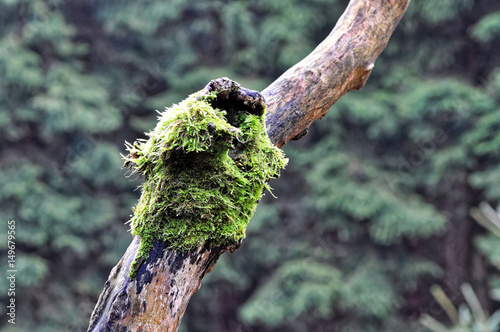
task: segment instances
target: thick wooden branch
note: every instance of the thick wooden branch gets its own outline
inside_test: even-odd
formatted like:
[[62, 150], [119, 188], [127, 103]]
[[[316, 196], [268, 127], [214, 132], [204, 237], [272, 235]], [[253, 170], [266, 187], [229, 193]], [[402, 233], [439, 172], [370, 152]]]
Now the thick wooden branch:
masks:
[[202, 247], [187, 254], [178, 251], [165, 249], [165, 244], [156, 242], [148, 259], [141, 267], [135, 279], [131, 280], [129, 276], [131, 265], [136, 256], [140, 243], [140, 237], [136, 235], [123, 257], [111, 272], [92, 315], [88, 331], [124, 331], [156, 331], [173, 332], [177, 330], [185, 310], [191, 297], [200, 287], [203, 276], [210, 271], [221, 254], [228, 249], [218, 248], [209, 249]]
[[411, 0], [352, 0], [348, 7], [329, 36], [309, 55], [286, 72], [262, 92], [266, 100], [268, 107], [266, 124], [269, 136], [274, 144], [280, 147], [300, 133], [308, 128], [313, 121], [324, 116], [335, 102], [348, 91], [362, 89], [374, 66], [375, 61], [386, 46], [393, 32], [407, 8]]
[[[334, 102], [347, 92], [363, 87], [374, 65], [376, 59], [385, 47], [392, 33], [406, 10], [410, 0], [352, 0], [345, 12], [330, 35], [307, 57], [289, 70], [262, 92], [268, 105], [267, 118], [267, 131], [274, 145], [281, 146], [304, 130], [315, 120], [324, 116]], [[119, 263], [112, 271], [92, 315], [88, 331], [177, 331], [182, 317], [191, 297], [200, 286], [203, 276], [211, 270], [222, 253], [235, 247], [207, 249], [204, 245], [189, 253], [165, 249], [165, 244], [156, 242], [146, 262], [142, 264], [135, 279], [131, 280], [128, 276], [141, 240], [136, 236]]]

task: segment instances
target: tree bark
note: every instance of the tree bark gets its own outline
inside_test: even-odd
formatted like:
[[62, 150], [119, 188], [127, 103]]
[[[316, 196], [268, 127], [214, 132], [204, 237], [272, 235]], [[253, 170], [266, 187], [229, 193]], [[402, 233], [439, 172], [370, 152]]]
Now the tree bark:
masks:
[[306, 129], [314, 120], [322, 118], [336, 101], [348, 91], [362, 89], [374, 66], [375, 61], [386, 46], [389, 39], [407, 8], [411, 0], [351, 0], [349, 5], [331, 33], [313, 52], [286, 72], [262, 92], [268, 106], [266, 124], [269, 136], [274, 144], [280, 147]]
[[[411, 0], [351, 0], [349, 5], [331, 33], [310, 55], [286, 72], [262, 92], [267, 102], [266, 126], [270, 139], [275, 145], [280, 146], [299, 135], [315, 120], [324, 116], [332, 105], [343, 95], [350, 90], [357, 90], [363, 87], [372, 69], [377, 58], [383, 50]], [[203, 276], [211, 270], [222, 253], [228, 250], [234, 251], [235, 247], [221, 248], [209, 248], [202, 246], [188, 253], [167, 249], [165, 244], [156, 242], [148, 258], [140, 267], [136, 278], [132, 280], [127, 276], [139, 248], [140, 238], [136, 236], [120, 261], [112, 270], [92, 315], [88, 331], [177, 331], [185, 310], [192, 295], [199, 289]]]
[[203, 276], [211, 270], [220, 255], [230, 248], [214, 248], [210, 249], [203, 247], [186, 254], [175, 250], [167, 250], [165, 244], [156, 242], [147, 260], [140, 268], [135, 279], [131, 280], [129, 276], [131, 265], [135, 258], [140, 244], [140, 237], [136, 235], [123, 257], [112, 270], [92, 315], [88, 331], [143, 331], [158, 331], [173, 332], [177, 330], [185, 310], [191, 297], [200, 287]]

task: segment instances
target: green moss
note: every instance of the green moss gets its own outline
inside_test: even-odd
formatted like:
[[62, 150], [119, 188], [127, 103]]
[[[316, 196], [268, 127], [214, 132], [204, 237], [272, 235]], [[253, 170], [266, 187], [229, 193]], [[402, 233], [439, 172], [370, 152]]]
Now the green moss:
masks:
[[[189, 251], [204, 244], [210, 247], [235, 245], [245, 237], [245, 229], [265, 189], [269, 189], [267, 183], [269, 179], [279, 176], [279, 172], [287, 163], [281, 150], [272, 145], [266, 133], [263, 115], [257, 115], [232, 109], [229, 117], [225, 111], [212, 107], [211, 102], [217, 98], [215, 91], [205, 97], [199, 92], [163, 112], [155, 129], [147, 134], [150, 139], [137, 141], [133, 144], [127, 144], [128, 154], [125, 164], [145, 177], [140, 200], [134, 209], [134, 215], [130, 221], [132, 234], [141, 236], [141, 245], [131, 271], [131, 277], [135, 274], [141, 258], [147, 258], [155, 240], [165, 242], [171, 248], [183, 251]], [[231, 117], [231, 124], [226, 120]]]

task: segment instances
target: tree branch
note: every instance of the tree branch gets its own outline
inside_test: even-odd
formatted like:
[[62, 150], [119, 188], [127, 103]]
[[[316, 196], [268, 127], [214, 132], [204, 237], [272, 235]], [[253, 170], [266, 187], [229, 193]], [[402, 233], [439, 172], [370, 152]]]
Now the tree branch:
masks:
[[262, 92], [268, 105], [266, 125], [270, 139], [276, 145], [280, 147], [308, 127], [314, 120], [322, 118], [336, 101], [348, 91], [362, 89], [374, 66], [375, 61], [386, 46], [393, 32], [407, 8], [411, 0], [352, 0], [330, 35], [309, 55], [286, 72]]
[[144, 262], [134, 280], [129, 278], [132, 263], [136, 256], [140, 243], [140, 237], [136, 235], [123, 257], [112, 270], [92, 315], [88, 331], [124, 331], [155, 331], [176, 332], [191, 296], [200, 288], [203, 276], [211, 270], [222, 253], [231, 248], [215, 248], [209, 249], [202, 247], [187, 254], [174, 250], [165, 250], [165, 244], [156, 242], [146, 262]]
[[[331, 106], [346, 92], [359, 89], [363, 87], [374, 65], [376, 59], [385, 47], [391, 35], [406, 10], [410, 0], [352, 0], [330, 35], [307, 57], [289, 70], [263, 91], [267, 104], [267, 131], [274, 145], [281, 146], [304, 130], [315, 120], [324, 116]], [[191, 297], [200, 286], [203, 276], [211, 270], [222, 253], [235, 247], [219, 248], [209, 248], [202, 246], [188, 253], [166, 249], [165, 243], [155, 242], [147, 260], [140, 267], [136, 278], [132, 280], [128, 277], [139, 246], [140, 238], [136, 236], [119, 263], [112, 270], [92, 315], [88, 331], [177, 331], [182, 317]]]

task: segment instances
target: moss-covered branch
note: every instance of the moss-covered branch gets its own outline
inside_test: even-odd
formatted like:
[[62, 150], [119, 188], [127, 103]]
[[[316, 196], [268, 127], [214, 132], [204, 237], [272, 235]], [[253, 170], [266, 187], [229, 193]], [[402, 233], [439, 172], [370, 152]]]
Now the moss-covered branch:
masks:
[[[206, 146], [214, 144], [227, 153], [217, 150], [203, 158], [193, 156], [192, 163], [198, 160], [208, 168], [214, 163], [219, 166], [232, 162], [228, 172], [230, 183], [251, 181], [239, 173], [254, 172], [247, 167], [255, 167], [254, 152], [244, 152], [252, 146], [242, 148], [250, 137], [262, 137], [263, 122], [252, 116], [262, 103], [262, 97], [246, 89], [233, 90], [224, 88], [225, 83], [221, 81], [209, 85], [202, 94], [208, 97], [189, 99], [181, 109], [195, 108], [194, 114], [204, 113], [213, 120], [204, 122], [201, 131], [214, 134], [198, 136], [200, 125], [189, 131], [170, 135], [152, 134], [149, 141], [130, 146], [131, 153], [127, 160], [130, 167], [146, 176], [145, 190], [149, 192], [138, 205], [132, 224], [136, 237], [119, 263], [112, 271], [91, 318], [89, 331], [176, 331], [190, 298], [199, 287], [203, 276], [212, 269], [219, 256], [225, 251], [234, 249], [242, 235], [243, 223], [228, 232], [214, 233], [203, 229], [203, 222], [204, 206], [183, 206], [193, 195], [198, 196], [199, 192], [188, 192], [173, 195], [163, 186], [174, 185], [174, 171], [164, 169], [164, 162], [174, 163], [180, 150], [184, 155], [198, 151], [203, 156]], [[362, 87], [408, 5], [411, 0], [353, 0], [330, 35], [316, 50], [263, 91], [268, 107], [266, 126], [271, 141], [278, 147], [302, 132], [316, 119], [321, 118], [335, 101], [348, 91]], [[234, 206], [246, 206], [258, 199], [266, 179], [272, 176], [284, 163], [277, 155], [266, 162], [275, 161], [275, 166], [269, 164], [252, 176], [256, 176], [256, 183], [249, 186], [251, 192], [243, 195], [248, 202], [231, 201]], [[193, 228], [194, 233], [180, 229], [179, 235], [164, 233], [165, 228], [172, 229], [172, 219], [190, 223], [197, 213], [199, 225]], [[138, 253], [144, 258], [134, 279], [129, 276]], [[175, 126], [168, 113], [163, 116], [158, 126]], [[227, 110], [225, 120], [230, 126], [221, 122], [217, 108]], [[254, 207], [249, 207], [245, 213], [233, 215], [234, 218], [249, 217]], [[211, 197], [205, 197], [216, 211], [222, 209]], [[182, 177], [196, 177], [199, 173], [190, 173], [181, 168]], [[228, 96], [210, 100], [211, 91], [224, 92], [218, 96]], [[245, 109], [245, 119], [241, 119], [233, 109]], [[151, 234], [145, 225], [157, 219]], [[155, 183], [158, 187], [146, 183], [149, 178], [159, 177]], [[220, 226], [223, 218], [219, 219], [207, 223]], [[190, 116], [174, 110], [181, 119]], [[220, 179], [214, 183], [225, 183], [222, 174]], [[178, 201], [179, 206], [170, 205], [171, 201]], [[240, 197], [228, 194], [227, 199]], [[141, 235], [146, 240], [141, 246]], [[152, 210], [145, 209], [148, 203]], [[224, 155], [232, 157], [230, 162]], [[231, 106], [235, 101], [238, 107]]]
[[265, 105], [259, 92], [243, 89], [236, 83], [224, 77], [211, 82], [204, 90], [193, 94], [179, 104], [167, 109], [160, 116], [156, 128], [147, 134], [149, 140], [140, 140], [128, 145], [129, 154], [124, 164], [145, 178], [140, 199], [134, 210], [134, 215], [131, 222], [132, 234], [141, 236], [141, 244], [137, 258], [132, 266], [131, 277], [135, 275], [142, 262], [146, 261], [155, 241], [165, 243], [169, 249], [189, 252], [201, 246], [212, 247], [235, 247], [244, 238], [246, 227], [270, 179], [277, 176], [287, 162], [281, 151], [270, 142], [264, 126]]

